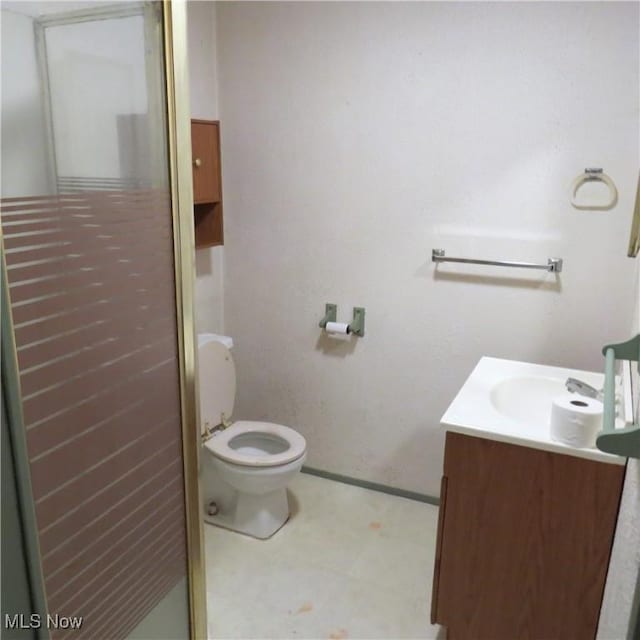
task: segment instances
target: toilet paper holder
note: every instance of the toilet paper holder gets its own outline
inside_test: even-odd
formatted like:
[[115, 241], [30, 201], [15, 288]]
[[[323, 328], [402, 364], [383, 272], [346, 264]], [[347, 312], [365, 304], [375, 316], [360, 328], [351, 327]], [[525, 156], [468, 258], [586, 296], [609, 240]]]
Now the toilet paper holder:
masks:
[[[365, 307], [353, 307], [353, 318], [349, 325], [349, 332], [363, 338], [365, 334]], [[318, 324], [320, 328], [325, 329], [328, 322], [337, 322], [337, 304], [327, 303], [325, 305], [325, 314]]]
[[325, 329], [328, 322], [337, 322], [337, 305], [328, 303], [325, 306], [325, 316], [321, 319], [319, 323], [319, 328]]

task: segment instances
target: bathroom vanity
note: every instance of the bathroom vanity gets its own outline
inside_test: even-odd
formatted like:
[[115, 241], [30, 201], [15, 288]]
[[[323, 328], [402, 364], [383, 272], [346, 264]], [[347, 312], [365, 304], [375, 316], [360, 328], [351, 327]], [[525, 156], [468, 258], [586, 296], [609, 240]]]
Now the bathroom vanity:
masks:
[[432, 598], [432, 622], [446, 626], [449, 640], [539, 638], [595, 638], [624, 476], [624, 459], [592, 449], [574, 449], [550, 440], [548, 422], [550, 398], [562, 394], [566, 377], [576, 377], [596, 386], [602, 386], [602, 376], [591, 373], [483, 357], [441, 420], [447, 431]]

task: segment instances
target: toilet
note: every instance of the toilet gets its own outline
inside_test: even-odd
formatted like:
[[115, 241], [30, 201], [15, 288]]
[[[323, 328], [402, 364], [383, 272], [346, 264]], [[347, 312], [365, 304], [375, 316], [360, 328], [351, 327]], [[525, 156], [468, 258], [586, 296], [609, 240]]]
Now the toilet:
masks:
[[[198, 339], [198, 379], [200, 403], [200, 418], [203, 448], [202, 454], [204, 511], [204, 518], [209, 523], [261, 539], [269, 538], [285, 524], [289, 517], [290, 511], [286, 488], [293, 478], [300, 470], [306, 458], [306, 440], [291, 427], [268, 422], [248, 421], [231, 422], [235, 398], [236, 382], [235, 367], [230, 351], [233, 345], [231, 338], [214, 334], [199, 334]], [[219, 425], [229, 425], [222, 429]]]

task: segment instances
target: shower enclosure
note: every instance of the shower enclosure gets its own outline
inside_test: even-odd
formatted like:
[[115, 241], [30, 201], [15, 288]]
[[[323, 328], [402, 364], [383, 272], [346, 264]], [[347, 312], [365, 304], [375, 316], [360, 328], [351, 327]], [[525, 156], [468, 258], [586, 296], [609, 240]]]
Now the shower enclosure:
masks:
[[10, 576], [3, 565], [3, 594], [23, 567], [25, 590], [24, 600], [3, 598], [3, 637], [104, 638], [147, 637], [204, 637], [206, 632], [201, 522], [199, 509], [193, 313], [193, 235], [186, 49], [185, 7], [183, 2], [99, 3], [2, 2], [2, 171], [0, 208], [2, 219], [2, 356], [3, 440], [11, 454], [11, 484], [15, 489], [14, 508], [3, 498], [3, 551], [17, 559]]

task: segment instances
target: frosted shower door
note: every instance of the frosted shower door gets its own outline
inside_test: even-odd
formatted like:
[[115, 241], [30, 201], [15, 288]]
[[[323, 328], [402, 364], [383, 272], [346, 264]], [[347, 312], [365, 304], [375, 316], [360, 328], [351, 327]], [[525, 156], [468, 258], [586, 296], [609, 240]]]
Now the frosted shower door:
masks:
[[173, 235], [162, 58], [162, 16], [157, 3], [121, 3], [110, 11], [89, 2], [83, 13], [55, 14], [57, 3], [28, 3], [23, 12], [2, 10], [2, 128], [17, 139], [30, 139], [29, 147], [4, 145], [2, 161], [21, 168], [2, 181], [1, 208], [4, 246], [44, 585], [50, 615], [82, 619], [79, 630], [49, 628], [53, 638], [125, 638], [134, 630], [135, 637], [188, 638], [189, 632], [180, 382]]

